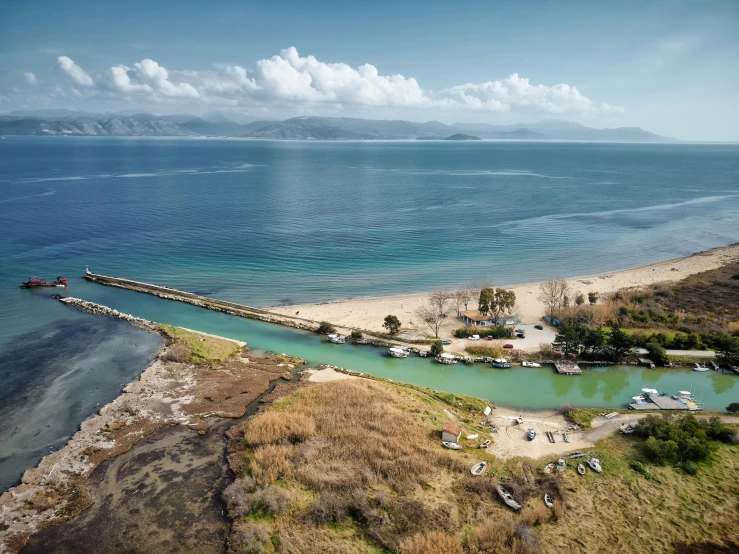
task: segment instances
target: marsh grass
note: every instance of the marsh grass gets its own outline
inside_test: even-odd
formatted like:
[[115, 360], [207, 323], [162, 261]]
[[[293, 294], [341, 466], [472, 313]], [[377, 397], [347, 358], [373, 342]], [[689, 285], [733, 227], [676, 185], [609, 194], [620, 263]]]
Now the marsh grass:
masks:
[[189, 350], [189, 355], [185, 361], [193, 363], [198, 363], [221, 362], [231, 357], [242, 349], [235, 342], [219, 338], [195, 333], [178, 327], [162, 324], [157, 327], [172, 343], [171, 348], [178, 345]]

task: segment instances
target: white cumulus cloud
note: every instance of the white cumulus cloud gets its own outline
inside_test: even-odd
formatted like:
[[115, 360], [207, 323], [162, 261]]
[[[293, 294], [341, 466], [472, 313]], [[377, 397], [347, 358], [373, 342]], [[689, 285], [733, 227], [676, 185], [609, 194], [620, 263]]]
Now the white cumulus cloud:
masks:
[[57, 61], [59, 66], [66, 74], [70, 76], [75, 83], [80, 86], [91, 87], [94, 85], [93, 79], [79, 66], [70, 58], [66, 56], [58, 56]]
[[24, 72], [23, 75], [29, 85], [34, 85], [38, 84], [38, 82], [37, 78], [33, 72]]
[[424, 90], [415, 78], [397, 74], [384, 76], [374, 65], [366, 64], [354, 67], [344, 63], [329, 63], [320, 61], [313, 56], [301, 56], [293, 46], [270, 58], [257, 61], [251, 70], [239, 65], [228, 65], [210, 71], [168, 70], [153, 59], [145, 59], [130, 66], [120, 65], [112, 66], [108, 73], [94, 79], [66, 55], [58, 58], [59, 65], [76, 85], [111, 95], [137, 96], [157, 102], [184, 100], [209, 104], [309, 107], [328, 104], [340, 109], [345, 106], [457, 110], [474, 110], [488, 112], [528, 111], [552, 114], [617, 113], [624, 110], [620, 107], [592, 101], [581, 93], [576, 86], [567, 84], [535, 84], [515, 73], [504, 79], [458, 85], [438, 91]]

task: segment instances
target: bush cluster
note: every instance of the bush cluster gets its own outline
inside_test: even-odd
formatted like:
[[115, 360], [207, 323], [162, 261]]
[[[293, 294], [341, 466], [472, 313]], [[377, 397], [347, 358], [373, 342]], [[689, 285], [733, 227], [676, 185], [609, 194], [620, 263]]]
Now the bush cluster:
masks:
[[641, 420], [634, 434], [646, 439], [641, 448], [643, 454], [648, 461], [659, 465], [672, 464], [682, 464], [684, 469], [689, 472], [696, 468], [686, 465], [690, 462], [694, 463], [708, 459], [715, 448], [714, 441], [729, 443], [734, 439], [735, 432], [731, 427], [722, 423], [719, 418], [714, 417], [707, 421], [698, 421], [691, 413], [678, 418], [674, 418], [668, 415], [661, 417], [654, 415], [650, 415]]

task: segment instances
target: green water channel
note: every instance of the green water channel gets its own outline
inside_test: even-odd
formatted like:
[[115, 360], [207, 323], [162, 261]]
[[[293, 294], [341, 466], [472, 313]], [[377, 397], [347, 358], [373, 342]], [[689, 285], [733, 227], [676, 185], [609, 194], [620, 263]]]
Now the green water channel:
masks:
[[488, 364], [444, 366], [429, 359], [412, 355], [404, 359], [390, 358], [384, 349], [350, 344], [336, 345], [315, 334], [214, 312], [186, 304], [164, 300], [144, 294], [87, 283], [75, 283], [75, 295], [140, 317], [245, 341], [250, 347], [286, 353], [306, 359], [312, 365], [326, 363], [395, 380], [443, 391], [466, 394], [487, 399], [500, 405], [523, 409], [551, 409], [567, 404], [585, 407], [622, 408], [646, 386], [672, 395], [681, 390], [691, 390], [708, 410], [723, 411], [730, 402], [739, 402], [739, 375], [713, 372], [698, 373], [687, 369], [650, 369], [634, 366], [615, 366], [604, 369], [585, 369], [580, 376], [558, 375], [552, 367], [497, 369]]

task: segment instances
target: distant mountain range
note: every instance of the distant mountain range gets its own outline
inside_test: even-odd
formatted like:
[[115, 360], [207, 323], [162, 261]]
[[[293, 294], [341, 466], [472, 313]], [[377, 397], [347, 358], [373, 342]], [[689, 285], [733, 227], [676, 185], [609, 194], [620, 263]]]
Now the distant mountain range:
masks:
[[459, 123], [448, 125], [434, 121], [420, 123], [400, 120], [377, 120], [305, 116], [282, 121], [252, 120], [243, 116], [237, 121], [223, 114], [216, 112], [200, 117], [183, 114], [161, 116], [145, 113], [125, 115], [121, 114], [98, 114], [60, 110], [34, 110], [29, 112], [14, 112], [0, 116], [0, 135], [123, 136], [221, 136], [284, 140], [401, 140], [408, 139], [439, 140], [443, 139], [460, 140], [471, 137], [484, 139], [618, 141], [657, 141], [672, 140], [636, 127], [625, 127], [610, 129], [596, 129], [572, 122], [560, 120], [544, 120], [537, 123], [506, 125]]

